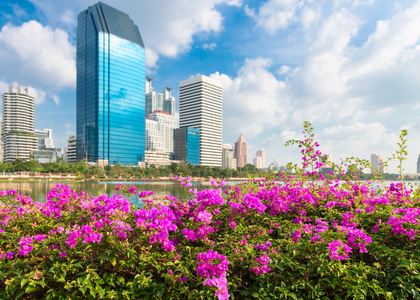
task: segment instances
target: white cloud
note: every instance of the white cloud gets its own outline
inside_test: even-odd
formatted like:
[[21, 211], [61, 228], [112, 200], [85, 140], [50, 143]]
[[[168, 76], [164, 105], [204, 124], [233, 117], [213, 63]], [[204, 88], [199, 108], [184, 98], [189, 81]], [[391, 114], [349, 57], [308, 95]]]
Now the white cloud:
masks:
[[60, 100], [58, 96], [57, 95], [53, 95], [51, 96], [53, 100], [55, 103], [55, 104], [59, 105], [60, 104]]
[[26, 82], [32, 85], [37, 86], [51, 90], [58, 90], [65, 87], [75, 88], [76, 73], [75, 56], [75, 49], [69, 41], [67, 33], [60, 29], [53, 29], [47, 26], [45, 27], [36, 21], [29, 21], [17, 27], [9, 24], [4, 25], [0, 32], [0, 74], [14, 81]]
[[231, 78], [225, 74], [214, 73], [211, 77], [221, 81], [223, 85], [224, 113], [224, 131], [228, 134], [232, 134], [240, 130], [245, 134], [251, 137], [258, 135], [265, 129], [270, 129], [282, 125], [290, 111], [290, 101], [286, 94], [286, 84], [276, 79], [274, 75], [268, 70], [272, 63], [270, 59], [259, 58], [255, 59], [247, 59], [242, 67], [238, 72], [237, 78]]
[[296, 11], [304, 5], [303, 1], [299, 0], [269, 0], [260, 5], [258, 12], [255, 9], [251, 9], [247, 6], [245, 6], [245, 13], [256, 21], [257, 25], [265, 29], [268, 33], [273, 34], [278, 30], [287, 28], [291, 23], [295, 22], [296, 16]]
[[[127, 13], [130, 17], [139, 28], [141, 34], [146, 47], [150, 49], [146, 53], [146, 63], [148, 68], [152, 69], [156, 67], [159, 56], [175, 57], [180, 53], [186, 52], [190, 50], [196, 36], [216, 33], [223, 29], [222, 23], [223, 19], [221, 13], [217, 10], [217, 6], [223, 4], [238, 7], [242, 5], [242, 0], [208, 0], [204, 1], [188, 0], [181, 1], [165, 0], [142, 1], [134, 0], [109, 0], [105, 3]], [[29, 0], [46, 15], [51, 24], [56, 25], [62, 25], [67, 28], [69, 21], [72, 17], [76, 22], [76, 16], [83, 10], [98, 2], [94, 0], [85, 0], [63, 1], [58, 6], [56, 2], [51, 2], [39, 0]], [[74, 29], [75, 24], [71, 24]]]
[[276, 72], [277, 74], [282, 75], [288, 74], [292, 69], [291, 67], [287, 65], [283, 65], [283, 66], [279, 68]]
[[217, 44], [215, 43], [206, 43], [202, 45], [202, 48], [206, 50], [208, 49], [209, 50], [214, 50], [217, 46]]

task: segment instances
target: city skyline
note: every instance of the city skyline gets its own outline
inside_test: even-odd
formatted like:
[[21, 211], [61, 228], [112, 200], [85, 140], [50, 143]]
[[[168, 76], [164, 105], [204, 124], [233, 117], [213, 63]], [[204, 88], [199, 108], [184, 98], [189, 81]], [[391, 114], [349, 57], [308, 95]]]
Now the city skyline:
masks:
[[[230, 0], [210, 1], [156, 1], [145, 3], [112, 0], [105, 3], [127, 13], [140, 28], [146, 28], [143, 38], [146, 46], [146, 76], [154, 77], [157, 92], [172, 86], [172, 93], [178, 103], [178, 85], [181, 80], [201, 73], [222, 81], [224, 94], [223, 129], [223, 143], [232, 143], [241, 131], [246, 136], [250, 154], [262, 147], [266, 149], [267, 164], [275, 160], [282, 165], [289, 161], [300, 162], [299, 151], [296, 147], [283, 148], [286, 139], [301, 137], [302, 123], [305, 119], [313, 123], [321, 152], [332, 154], [336, 160], [350, 156], [369, 159], [371, 153], [380, 153], [384, 159], [395, 151], [400, 128], [408, 129], [408, 159], [404, 164], [407, 173], [414, 173], [420, 148], [420, 122], [417, 111], [420, 107], [416, 98], [420, 91], [420, 76], [417, 71], [420, 66], [420, 1], [337, 0], [302, 3], [276, 0], [260, 1]], [[53, 128], [55, 145], [64, 148], [70, 134], [76, 132], [75, 54], [77, 13], [98, 1], [61, 1], [49, 2], [33, 0], [29, 1], [4, 1], [0, 6], [0, 92], [4, 93], [11, 82], [19, 82], [24, 86], [28, 86], [37, 103], [35, 109], [35, 128]], [[390, 164], [388, 172], [396, 172], [395, 164]], [[156, 14], [162, 14], [158, 22], [153, 22]]]

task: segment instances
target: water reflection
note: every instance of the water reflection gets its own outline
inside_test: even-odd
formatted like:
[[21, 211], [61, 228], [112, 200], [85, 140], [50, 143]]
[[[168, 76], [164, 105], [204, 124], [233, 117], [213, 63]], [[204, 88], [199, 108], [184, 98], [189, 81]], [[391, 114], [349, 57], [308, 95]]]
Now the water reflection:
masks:
[[[116, 193], [120, 195], [120, 191], [115, 191], [115, 187], [119, 184], [124, 183], [127, 185], [133, 185], [138, 188], [138, 191], [154, 191], [154, 197], [157, 198], [163, 197], [167, 195], [172, 195], [179, 199], [183, 199], [187, 196], [179, 182], [83, 182], [75, 184], [69, 181], [55, 181], [45, 180], [43, 181], [36, 181], [16, 182], [12, 181], [6, 182], [0, 182], [0, 190], [16, 190], [20, 193], [31, 196], [34, 201], [46, 203], [46, 194], [58, 184], [64, 184], [77, 191], [86, 191], [91, 197], [104, 194], [111, 196]], [[192, 182], [193, 188], [197, 188], [197, 190], [202, 190], [210, 187], [209, 182]], [[226, 182], [226, 186], [222, 189], [225, 189], [229, 186], [237, 185], [241, 181], [234, 181], [230, 182]], [[136, 196], [129, 198], [135, 204], [141, 204]]]

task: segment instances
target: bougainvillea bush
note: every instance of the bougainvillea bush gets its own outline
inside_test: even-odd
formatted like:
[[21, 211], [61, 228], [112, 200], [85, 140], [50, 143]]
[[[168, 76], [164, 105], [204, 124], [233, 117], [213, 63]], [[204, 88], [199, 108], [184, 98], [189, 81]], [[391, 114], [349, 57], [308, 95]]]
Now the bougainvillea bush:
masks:
[[196, 191], [186, 177], [177, 178], [189, 192], [188, 199], [176, 199], [171, 195], [159, 200], [153, 198], [153, 192], [139, 192], [138, 196], [143, 199], [144, 207], [137, 207], [127, 200], [128, 195], [137, 193], [136, 187], [117, 186], [121, 193], [112, 197], [87, 195], [83, 192], [76, 192], [64, 185], [59, 185], [48, 193], [46, 203], [34, 203], [30, 198], [11, 191], [1, 191], [0, 220], [0, 299], [420, 299], [420, 260], [419, 225], [420, 203], [417, 190], [408, 188], [402, 183], [386, 185], [381, 188], [367, 182], [354, 180], [349, 177], [345, 180], [325, 178], [316, 172], [322, 165], [319, 152], [310, 128], [306, 128], [305, 139], [300, 144], [304, 158], [299, 176], [277, 175], [258, 180], [252, 179], [238, 186], [222, 191], [223, 182], [212, 181], [212, 189]]

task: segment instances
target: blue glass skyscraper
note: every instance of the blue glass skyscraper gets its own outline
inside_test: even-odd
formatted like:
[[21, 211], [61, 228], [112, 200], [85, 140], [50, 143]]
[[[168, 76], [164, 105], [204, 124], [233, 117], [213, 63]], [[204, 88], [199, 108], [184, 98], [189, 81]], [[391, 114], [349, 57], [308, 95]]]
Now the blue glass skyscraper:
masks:
[[145, 48], [139, 30], [127, 14], [100, 2], [79, 13], [77, 32], [77, 160], [85, 159], [89, 162], [129, 165], [135, 165], [144, 160], [145, 140]]

